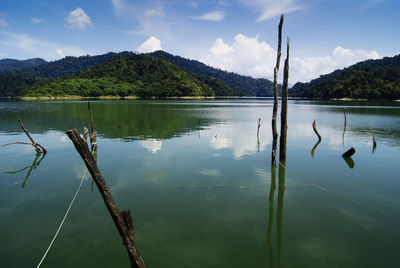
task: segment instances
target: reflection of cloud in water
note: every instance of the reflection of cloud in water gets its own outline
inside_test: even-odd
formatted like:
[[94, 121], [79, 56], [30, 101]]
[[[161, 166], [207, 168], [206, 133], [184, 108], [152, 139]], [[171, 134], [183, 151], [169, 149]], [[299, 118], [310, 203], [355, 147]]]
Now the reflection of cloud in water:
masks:
[[[242, 156], [247, 155], [253, 155], [257, 153], [257, 128], [256, 124], [250, 126], [241, 124], [235, 124], [228, 127], [218, 127], [209, 131], [205, 133], [209, 138], [211, 147], [217, 150], [231, 148], [235, 159], [241, 159]], [[270, 131], [267, 127], [266, 124], [262, 124], [260, 131], [260, 152], [265, 150], [266, 146], [271, 142], [271, 135]]]
[[203, 175], [213, 177], [217, 177], [222, 175], [220, 174], [222, 174], [220, 170], [212, 169], [203, 169], [199, 172]]
[[159, 182], [164, 181], [167, 176], [165, 171], [145, 170], [145, 175], [147, 179], [148, 180], [152, 182]]
[[160, 149], [161, 151], [162, 145], [162, 140], [150, 139], [146, 139], [148, 140], [142, 140], [139, 142], [142, 147], [146, 149], [150, 152], [154, 154], [156, 154]]

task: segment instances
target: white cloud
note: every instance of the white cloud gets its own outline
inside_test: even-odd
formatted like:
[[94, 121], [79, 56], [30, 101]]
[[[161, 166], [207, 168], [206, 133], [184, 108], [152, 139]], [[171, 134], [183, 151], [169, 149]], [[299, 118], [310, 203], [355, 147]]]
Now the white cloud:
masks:
[[155, 37], [153, 36], [152, 36], [149, 38], [137, 48], [137, 51], [141, 53], [148, 53], [153, 52], [158, 50], [162, 50], [161, 43], [161, 41]]
[[2, 12], [0, 12], [0, 28], [6, 28], [8, 25], [8, 23], [6, 19], [6, 14]]
[[60, 59], [60, 50], [67, 55], [74, 56], [79, 56], [88, 54], [79, 48], [40, 40], [26, 34], [13, 33], [7, 32], [0, 32], [0, 44], [3, 51], [18, 58], [37, 57], [41, 57], [50, 60]]
[[221, 39], [217, 39], [209, 51], [208, 55], [201, 59], [205, 63], [221, 69], [255, 77], [272, 77], [273, 73], [273, 70], [276, 58], [276, 51], [264, 41], [260, 42], [258, 40], [258, 36], [253, 38], [240, 34], [235, 37], [235, 42], [231, 45], [227, 44]]
[[304, 7], [298, 4], [296, 0], [254, 0], [250, 1], [246, 0], [240, 0], [243, 4], [251, 9], [255, 12], [260, 14], [257, 21], [263, 21], [268, 20], [276, 16], [283, 14], [288, 14], [293, 12], [299, 10], [303, 9]]
[[192, 18], [200, 20], [215, 21], [220, 21], [224, 19], [225, 17], [225, 16], [224, 12], [218, 11], [213, 11], [206, 13], [200, 16], [194, 17]]
[[231, 7], [231, 3], [229, 1], [219, 0], [218, 3], [219, 6]]
[[142, 140], [139, 142], [142, 147], [146, 149], [153, 154], [155, 154], [159, 151], [161, 150], [162, 146], [162, 140], [150, 139], [146, 140]]
[[56, 49], [56, 53], [63, 58], [65, 57], [65, 55], [62, 50], [63, 49]]
[[[264, 41], [259, 41], [257, 36], [252, 38], [238, 33], [233, 44], [229, 45], [219, 38], [216, 40], [206, 56], [200, 59], [205, 63], [218, 68], [229, 71], [258, 78], [263, 77], [273, 80], [273, 70], [275, 66], [276, 56], [276, 50]], [[361, 61], [369, 59], [377, 59], [381, 56], [375, 51], [368, 51], [357, 49], [348, 49], [338, 46], [333, 50], [331, 55], [326, 56], [306, 57], [294, 57], [290, 58], [290, 74], [289, 78], [291, 84], [299, 81], [305, 82], [331, 72], [335, 70], [347, 67]], [[282, 55], [282, 63], [286, 56], [284, 52]]]
[[31, 18], [31, 21], [35, 24], [39, 24], [44, 23], [43, 19], [35, 18]]
[[301, 58], [299, 57], [295, 57], [291, 59], [290, 66], [291, 64], [290, 78], [291, 82], [299, 82], [297, 81], [305, 82], [318, 77], [323, 74], [327, 74], [337, 69], [341, 69], [347, 67], [356, 63], [362, 61], [369, 59], [376, 59], [380, 58], [379, 54], [375, 51], [368, 51], [357, 49], [354, 50], [342, 48], [340, 45], [333, 50], [331, 55], [326, 56], [312, 57]]
[[90, 17], [86, 14], [82, 8], [79, 7], [74, 10], [70, 12], [68, 17], [66, 18], [67, 24], [67, 28], [71, 29], [84, 30], [89, 26], [92, 26], [92, 23]]

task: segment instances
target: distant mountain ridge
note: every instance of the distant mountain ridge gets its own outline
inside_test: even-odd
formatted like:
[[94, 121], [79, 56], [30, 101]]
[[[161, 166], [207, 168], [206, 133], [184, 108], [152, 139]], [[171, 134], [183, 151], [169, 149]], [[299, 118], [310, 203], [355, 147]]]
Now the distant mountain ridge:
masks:
[[290, 96], [298, 97], [327, 99], [332, 98], [376, 99], [400, 99], [400, 55], [392, 57], [386, 57], [382, 59], [374, 60], [368, 60], [357, 63], [341, 70], [337, 70], [329, 74], [323, 75], [307, 83], [296, 83], [289, 91]]
[[[51, 94], [50, 85], [58, 88], [58, 93], [68, 94], [65, 90], [60, 90], [59, 86], [62, 85], [70, 88], [75, 94], [79, 93], [80, 87], [84, 88], [82, 79], [95, 79], [90, 82], [86, 81], [92, 87], [97, 87], [89, 91], [98, 95], [99, 93], [98, 88], [103, 88], [100, 83], [104, 82], [109, 86], [112, 81], [121, 86], [120, 82], [127, 82], [122, 77], [117, 67], [114, 70], [114, 74], [107, 73], [107, 81], [104, 81], [105, 77], [85, 78], [82, 75], [90, 73], [92, 69], [97, 70], [96, 67], [112, 59], [120, 57], [130, 57], [139, 55], [132, 52], [124, 52], [118, 53], [110, 52], [110, 53], [94, 56], [66, 57], [62, 59], [50, 62], [40, 59], [33, 59], [22, 61], [8, 59], [0, 60], [0, 97], [4, 97], [9, 96], [13, 97], [22, 95], [28, 92], [32, 94], [32, 89], [37, 89], [35, 94], [39, 94], [37, 90], [39, 86], [47, 89], [45, 94]], [[187, 59], [161, 51], [148, 54], [148, 56], [158, 59], [162, 59], [171, 63], [168, 68], [173, 71], [172, 65], [177, 66], [191, 75], [190, 80], [204, 89], [207, 96], [272, 96], [273, 92], [273, 83], [266, 79], [256, 79], [246, 76], [220, 70], [206, 65], [198, 61]], [[140, 91], [142, 96], [150, 96], [151, 89], [145, 85], [144, 87], [148, 89], [150, 94]], [[119, 92], [125, 94], [127, 92], [139, 92], [135, 90], [125, 91], [130, 86]], [[72, 78], [79, 79], [79, 84], [75, 82], [71, 84]], [[151, 84], [152, 80], [140, 79], [143, 82]], [[163, 92], [161, 96], [173, 96], [169, 93]], [[161, 84], [166, 84], [157, 78], [156, 80]], [[152, 92], [161, 93], [160, 89]], [[106, 92], [116, 94], [113, 90]], [[88, 91], [86, 91], [81, 94], [88, 95]], [[114, 79], [117, 75], [119, 83]], [[158, 63], [166, 65], [161, 61], [157, 61]], [[153, 64], [153, 69], [158, 69]], [[171, 79], [168, 85], [172, 85]], [[141, 78], [135, 75], [136, 79]]]
[[175, 56], [164, 51], [159, 50], [148, 54], [150, 55], [166, 59], [175, 64], [193, 73], [208, 77], [213, 77], [220, 80], [224, 82], [234, 91], [236, 95], [241, 96], [256, 96], [260, 97], [273, 96], [273, 83], [266, 79], [258, 79], [247, 76], [241, 75], [231, 72], [224, 71], [219, 69], [208, 66], [201, 62], [194, 60], [184, 58], [179, 56]]
[[47, 63], [48, 62], [41, 58], [36, 58], [24, 60], [9, 59], [7, 58], [5, 59], [1, 59], [0, 62], [0, 72], [5, 72], [20, 71], [24, 69], [31, 68], [33, 68]]

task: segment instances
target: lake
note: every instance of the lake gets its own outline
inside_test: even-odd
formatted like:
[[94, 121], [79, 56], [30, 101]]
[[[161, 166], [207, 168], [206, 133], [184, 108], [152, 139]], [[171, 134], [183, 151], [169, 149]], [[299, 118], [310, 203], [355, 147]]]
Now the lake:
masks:
[[[218, 100], [155, 100], [91, 101], [98, 134], [98, 164], [120, 210], [131, 208], [138, 247], [147, 267], [400, 267], [400, 103], [347, 102], [346, 107], [347, 124], [344, 132], [344, 102], [289, 100], [287, 161], [271, 169], [271, 127], [272, 99], [222, 99]], [[84, 164], [64, 131], [76, 128], [82, 134], [84, 126], [90, 127], [87, 103], [83, 101], [7, 102], [0, 102], [0, 144], [28, 141], [15, 118], [18, 114], [35, 140], [49, 150], [45, 158], [37, 157], [32, 145], [13, 145], [0, 147], [0, 267], [36, 267], [55, 233], [84, 173]], [[129, 267], [129, 260], [125, 248], [99, 193], [90, 176], [86, 176], [83, 185], [60, 233], [42, 267]], [[353, 146], [357, 152], [346, 162], [340, 155]], [[317, 128], [322, 137], [320, 145], [312, 127], [313, 120], [317, 121]], [[260, 117], [261, 125], [257, 141], [257, 122]], [[373, 151], [373, 136], [378, 144]]]

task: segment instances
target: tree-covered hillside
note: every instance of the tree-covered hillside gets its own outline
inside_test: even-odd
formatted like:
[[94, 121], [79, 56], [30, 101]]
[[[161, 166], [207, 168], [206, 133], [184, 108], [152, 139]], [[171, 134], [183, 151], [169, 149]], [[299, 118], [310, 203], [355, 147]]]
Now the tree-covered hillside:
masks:
[[164, 59], [152, 57], [148, 55], [141, 55], [132, 54], [128, 55], [118, 55], [101, 64], [82, 72], [78, 75], [63, 79], [58, 79], [50, 83], [35, 85], [23, 93], [28, 96], [69, 96], [73, 95], [82, 96], [97, 96], [104, 95], [125, 96], [134, 95], [144, 97], [150, 97], [154, 96], [161, 97], [184, 96], [214, 96], [216, 91], [221, 91], [226, 90], [223, 84], [219, 83], [214, 83], [212, 87], [206, 84], [209, 80], [205, 78], [202, 82], [181, 68]]
[[308, 83], [297, 83], [290, 89], [289, 94], [296, 97], [317, 98], [327, 99], [328, 98], [348, 98], [383, 99], [400, 99], [400, 55], [393, 57], [387, 57], [377, 60], [369, 60], [358, 63], [342, 70], [337, 70], [327, 75], [323, 75], [319, 78], [313, 80]]
[[34, 58], [32, 59], [23, 60], [9, 59], [1, 59], [0, 62], [0, 72], [7, 72], [20, 71], [24, 69], [36, 67], [47, 63], [44, 59], [38, 58]]
[[185, 69], [190, 72], [201, 75], [207, 77], [211, 77], [216, 78], [224, 82], [235, 92], [234, 95], [245, 96], [273, 96], [273, 83], [266, 79], [257, 79], [247, 76], [240, 75], [235, 73], [225, 71], [208, 66], [198, 61], [175, 56], [163, 51], [157, 51], [149, 54], [155, 57], [160, 57], [166, 59], [175, 64]]
[[29, 74], [18, 72], [3, 72], [5, 73], [0, 73], [0, 97], [17, 97], [21, 95], [24, 90], [30, 87], [39, 82], [39, 80], [35, 77]]

